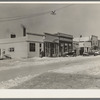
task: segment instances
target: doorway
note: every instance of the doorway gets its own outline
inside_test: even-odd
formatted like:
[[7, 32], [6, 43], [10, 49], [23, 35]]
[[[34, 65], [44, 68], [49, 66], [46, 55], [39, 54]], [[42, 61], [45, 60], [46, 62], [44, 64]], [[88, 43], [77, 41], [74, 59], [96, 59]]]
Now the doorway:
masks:
[[80, 50], [80, 55], [83, 55], [84, 49], [84, 47], [81, 47]]

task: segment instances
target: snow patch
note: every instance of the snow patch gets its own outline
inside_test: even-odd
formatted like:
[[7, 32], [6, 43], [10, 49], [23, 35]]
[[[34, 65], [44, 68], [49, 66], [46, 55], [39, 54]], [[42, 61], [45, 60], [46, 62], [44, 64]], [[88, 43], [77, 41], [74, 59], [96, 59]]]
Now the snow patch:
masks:
[[23, 77], [18, 77], [13, 80], [14, 79], [7, 80], [9, 81], [4, 81], [0, 82], [0, 89], [7, 89], [12, 87], [17, 86], [22, 83], [31, 79], [39, 75], [37, 74], [33, 76], [31, 75], [30, 75]]

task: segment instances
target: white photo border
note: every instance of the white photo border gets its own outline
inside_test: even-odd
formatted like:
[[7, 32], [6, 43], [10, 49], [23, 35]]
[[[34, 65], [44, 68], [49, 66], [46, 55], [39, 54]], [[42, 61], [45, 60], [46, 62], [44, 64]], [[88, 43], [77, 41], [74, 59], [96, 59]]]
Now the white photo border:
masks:
[[[98, 89], [83, 89], [85, 90], [81, 89], [18, 89], [20, 90], [16, 89], [0, 89], [0, 98], [100, 98], [100, 90]], [[22, 2], [24, 1], [20, 1], [16, 2], [18, 1], [11, 2], [13, 1], [8, 1], [6, 2], [0, 1], [0, 4], [16, 4], [14, 3], [21, 4], [49, 4], [47, 3], [52, 4], [73, 4], [71, 3], [78, 4], [100, 4], [100, 1], [60, 1], [62, 2], [58, 1], [37, 1], [39, 2], [35, 1], [29, 1], [31, 2], [26, 1]]]

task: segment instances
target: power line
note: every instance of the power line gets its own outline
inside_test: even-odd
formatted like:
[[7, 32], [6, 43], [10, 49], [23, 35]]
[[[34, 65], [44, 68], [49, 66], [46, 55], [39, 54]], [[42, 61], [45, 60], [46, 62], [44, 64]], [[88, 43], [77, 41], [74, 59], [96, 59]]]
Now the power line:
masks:
[[[11, 17], [0, 18], [0, 22], [4, 22], [8, 21], [19, 20], [29, 18], [35, 17], [48, 14], [52, 12], [53, 11], [48, 11], [46, 12], [38, 13], [30, 15], [19, 16]], [[67, 7], [69, 7], [75, 4], [71, 4], [66, 6], [53, 10], [56, 11], [63, 9]]]
[[56, 9], [55, 10], [55, 11], [63, 9], [67, 7], [69, 7], [73, 5], [76, 5], [74, 4], [69, 4], [69, 5]]
[[51, 11], [47, 11], [49, 12], [37, 13], [29, 15], [17, 16], [10, 17], [0, 18], [0, 20], [3, 20], [9, 18], [7, 19], [15, 18], [19, 18], [23, 17], [21, 18], [25, 17], [25, 18], [38, 15], [41, 14], [49, 13]]
[[32, 15], [23, 16], [15, 17], [4, 18], [0, 18], [0, 22], [4, 22], [8, 21], [19, 20], [29, 18], [35, 17], [47, 14], [48, 13], [50, 13], [50, 11], [48, 12], [40, 13]]

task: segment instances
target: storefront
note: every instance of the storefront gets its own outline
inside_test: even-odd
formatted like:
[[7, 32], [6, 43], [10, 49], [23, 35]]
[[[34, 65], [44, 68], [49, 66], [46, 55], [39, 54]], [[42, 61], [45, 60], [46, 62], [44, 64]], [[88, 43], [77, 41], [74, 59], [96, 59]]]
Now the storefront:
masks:
[[64, 53], [67, 52], [71, 52], [73, 48], [72, 44], [73, 40], [73, 36], [71, 35], [66, 34], [62, 33], [53, 34], [47, 33], [45, 33], [44, 46], [44, 56], [48, 57], [52, 57], [63, 56]]
[[71, 35], [66, 34], [62, 33], [58, 33], [56, 34], [59, 38], [59, 56], [61, 56], [66, 52], [72, 52], [73, 48], [73, 43], [72, 45], [73, 41], [73, 36]]
[[50, 57], [54, 57], [58, 56], [58, 43], [54, 43], [46, 42], [44, 44], [44, 48], [45, 56]]
[[58, 56], [59, 48], [59, 41], [57, 40], [59, 40], [58, 36], [54, 35], [55, 34], [45, 33], [44, 46], [44, 56], [49, 57], [54, 57]]

